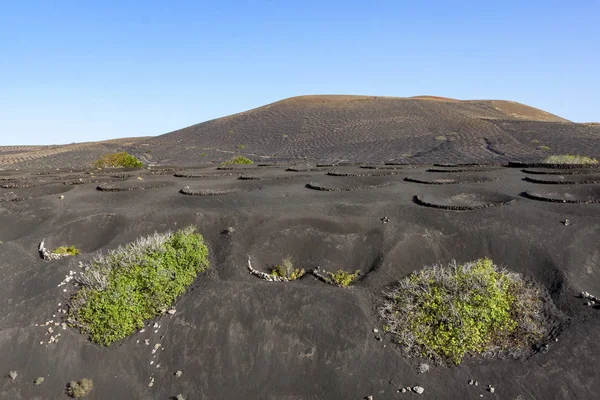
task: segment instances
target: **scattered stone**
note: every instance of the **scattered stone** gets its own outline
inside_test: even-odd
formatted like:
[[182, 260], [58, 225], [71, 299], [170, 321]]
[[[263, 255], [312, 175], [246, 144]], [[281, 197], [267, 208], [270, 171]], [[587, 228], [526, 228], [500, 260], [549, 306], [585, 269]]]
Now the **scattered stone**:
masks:
[[430, 367], [428, 364], [424, 363], [423, 363], [418, 366], [418, 372], [420, 373], [424, 373], [429, 371]]
[[475, 381], [474, 384], [476, 386], [478, 386], [478, 381]]
[[10, 379], [14, 381], [18, 376], [18, 372], [16, 371], [10, 371], [8, 375]]
[[474, 385], [474, 380], [470, 379], [468, 382], [469, 385]]
[[424, 388], [419, 386], [415, 386], [412, 388], [413, 392], [414, 392], [420, 395], [421, 394], [424, 392]]
[[64, 195], [60, 195], [59, 198], [61, 200], [65, 199], [64, 198]]
[[154, 323], [153, 328], [159, 328], [159, 324], [158, 323]]
[[374, 333], [378, 333], [379, 332], [377, 328], [374, 328], [373, 331]]
[[227, 228], [223, 233], [227, 235], [230, 235], [235, 232], [235, 228], [230, 226], [230, 227]]
[[173, 309], [168, 310], [168, 314], [173, 315], [176, 313], [176, 309], [175, 308], [171, 308]]
[[384, 223], [384, 224], [389, 222], [390, 221], [389, 217], [385, 216], [381, 218], [382, 223]]
[[366, 398], [366, 400], [372, 400], [375, 398], [371, 395], [368, 395]]
[[150, 343], [149, 344], [149, 339], [145, 339], [144, 342], [145, 345], [149, 345]]
[[182, 371], [181, 370], [177, 370], [179, 371], [176, 371], [174, 375], [178, 378], [182, 375]]
[[400, 393], [406, 393], [406, 389], [404, 388], [403, 387], [400, 391], [402, 392]]
[[570, 221], [567, 219], [566, 219], [562, 222], [565, 226], [569, 226], [570, 225]]

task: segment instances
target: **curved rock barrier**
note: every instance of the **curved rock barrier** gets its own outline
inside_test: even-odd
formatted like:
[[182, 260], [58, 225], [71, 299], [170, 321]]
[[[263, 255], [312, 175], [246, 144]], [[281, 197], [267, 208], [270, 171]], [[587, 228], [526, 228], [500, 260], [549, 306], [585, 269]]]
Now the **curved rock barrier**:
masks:
[[45, 248], [45, 239], [41, 239], [43, 240], [39, 243], [38, 250], [39, 253], [41, 258], [48, 261], [58, 260], [66, 257], [70, 257], [72, 255], [66, 254], [56, 254], [49, 251]]
[[145, 182], [142, 181], [138, 182], [132, 182], [119, 185], [115, 185], [103, 184], [99, 185], [96, 189], [100, 191], [109, 192], [119, 192], [139, 190], [145, 190], [171, 186], [173, 185], [173, 182]]
[[241, 174], [239, 173], [207, 173], [199, 174], [191, 173], [179, 172], [172, 175], [179, 178], [217, 178], [226, 177], [237, 176]]
[[582, 169], [577, 168], [566, 170], [562, 170], [539, 168], [526, 168], [521, 171], [529, 174], [540, 175], [578, 175], [593, 174], [597, 173], [600, 174], [600, 168], [580, 168]]
[[533, 200], [557, 203], [586, 204], [600, 203], [600, 187], [574, 187], [565, 190], [551, 191], [545, 190], [527, 191], [521, 194], [522, 196]]
[[391, 184], [389, 182], [385, 182], [380, 184], [361, 186], [356, 186], [344, 188], [326, 186], [311, 182], [307, 184], [306, 183], [305, 187], [310, 189], [322, 191], [332, 192], [336, 192], [343, 191], [343, 192], [354, 191], [369, 190], [386, 186], [388, 186]]
[[483, 164], [481, 163], [434, 163], [433, 166], [436, 167], [456, 168], [473, 167], [484, 167], [488, 168], [497, 167], [501, 167], [502, 165]]
[[523, 180], [529, 182], [539, 184], [553, 184], [568, 185], [591, 184], [595, 184], [600, 183], [600, 175], [593, 175], [589, 176], [585, 175], [574, 175], [569, 177], [569, 179], [565, 179], [561, 177], [559, 177], [552, 179], [543, 179], [539, 178], [527, 177], [523, 178]]
[[465, 176], [453, 178], [427, 179], [423, 178], [418, 178], [410, 176], [403, 179], [408, 182], [424, 184], [436, 185], [455, 184], [460, 184], [481, 183], [497, 181], [500, 179], [498, 178], [492, 178], [481, 176]]
[[427, 172], [446, 173], [454, 173], [475, 172], [486, 172], [496, 170], [502, 167], [471, 167], [473, 168], [465, 167], [459, 167], [457, 168], [430, 168], [426, 170]]
[[365, 169], [384, 170], [391, 170], [406, 169], [415, 168], [415, 166], [407, 164], [386, 164], [382, 165], [362, 165], [359, 167]]
[[305, 172], [322, 171], [322, 169], [321, 168], [313, 167], [304, 167], [306, 168], [298, 167], [288, 167], [290, 168], [286, 168], [285, 171], [294, 172]]
[[468, 211], [513, 204], [517, 200], [512, 197], [493, 192], [489, 192], [479, 191], [481, 192], [459, 193], [451, 196], [438, 198], [434, 196], [424, 196], [420, 195], [414, 196], [413, 201], [418, 205], [445, 210], [458, 211]]
[[276, 276], [260, 271], [257, 270], [252, 267], [250, 257], [247, 257], [249, 273], [252, 275], [269, 282], [290, 282], [287, 278], [279, 276]]
[[237, 179], [242, 180], [261, 180], [262, 178], [257, 176], [243, 175], [242, 175], [237, 178]]
[[19, 188], [9, 191], [0, 191], [0, 202], [19, 202], [39, 197], [57, 195], [68, 192], [74, 188], [64, 185], [57, 184], [55, 185], [48, 185], [24, 188]]
[[400, 174], [399, 172], [392, 172], [394, 171], [386, 172], [376, 172], [372, 173], [368, 172], [360, 173], [347, 173], [334, 171], [330, 171], [325, 174], [329, 176], [346, 177], [364, 177], [375, 176], [373, 177], [382, 176], [392, 176]]
[[244, 193], [259, 190], [262, 188], [240, 189], [242, 188], [217, 189], [213, 189], [207, 188], [205, 189], [193, 190], [186, 186], [179, 191], [181, 194], [193, 196], [216, 196], [236, 194], [240, 193]]
[[536, 168], [559, 169], [563, 169], [567, 170], [576, 169], [598, 169], [598, 164], [558, 164], [534, 163], [530, 163], [511, 161], [508, 163], [508, 167], [515, 168]]

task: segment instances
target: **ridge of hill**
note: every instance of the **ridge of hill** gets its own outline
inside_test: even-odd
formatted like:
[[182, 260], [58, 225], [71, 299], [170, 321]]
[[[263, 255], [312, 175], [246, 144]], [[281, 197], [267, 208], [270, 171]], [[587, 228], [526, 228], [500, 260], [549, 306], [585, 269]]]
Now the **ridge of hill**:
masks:
[[589, 146], [600, 138], [597, 127], [573, 123], [565, 119], [538, 109], [515, 102], [499, 100], [459, 100], [429, 96], [409, 98], [338, 95], [311, 95], [290, 98], [236, 114], [208, 121], [152, 138], [137, 146], [138, 154], [151, 149], [153, 153], [145, 161], [158, 164], [182, 164], [186, 165], [222, 161], [239, 154], [258, 161], [269, 162], [286, 162], [302, 160], [310, 162], [399, 162], [413, 163], [458, 162], [501, 163], [511, 160], [526, 161], [538, 160], [550, 153], [571, 153], [597, 156]]

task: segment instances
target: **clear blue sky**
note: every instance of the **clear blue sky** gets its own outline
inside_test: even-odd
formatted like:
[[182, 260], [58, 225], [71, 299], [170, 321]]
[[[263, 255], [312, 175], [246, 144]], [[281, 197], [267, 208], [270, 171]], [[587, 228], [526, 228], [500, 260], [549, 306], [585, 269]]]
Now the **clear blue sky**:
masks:
[[465, 99], [508, 99], [529, 104], [578, 122], [600, 120], [600, 0], [556, 1], [552, 0], [456, 1], [330, 1], [324, 0], [282, 1], [163, 1], [20, 1], [3, 1], [0, 10], [0, 145], [65, 143], [133, 136], [157, 135], [296, 95], [309, 94], [360, 94], [393, 96], [436, 95]]

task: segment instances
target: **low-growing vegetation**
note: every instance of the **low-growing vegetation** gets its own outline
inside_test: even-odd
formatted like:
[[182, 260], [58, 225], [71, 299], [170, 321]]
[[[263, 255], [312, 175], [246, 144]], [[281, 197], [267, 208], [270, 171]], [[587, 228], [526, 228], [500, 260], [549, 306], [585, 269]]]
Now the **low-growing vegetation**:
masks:
[[182, 294], [198, 275], [209, 267], [208, 250], [201, 235], [192, 226], [178, 231], [143, 237], [134, 242], [110, 251], [107, 255], [97, 254], [89, 264], [83, 265], [84, 272], [77, 277], [80, 288], [70, 301], [67, 320], [70, 325], [89, 335], [94, 342], [108, 346], [113, 342], [123, 338], [144, 326], [144, 321], [155, 317], [171, 306], [178, 296]]
[[248, 146], [245, 144], [239, 144], [235, 147], [240, 150], [247, 148], [246, 147]]
[[543, 145], [541, 146], [539, 146], [538, 149], [539, 150], [547, 151], [550, 150], [550, 147]]
[[75, 398], [83, 397], [88, 395], [92, 391], [93, 387], [93, 380], [86, 378], [84, 378], [79, 381], [72, 381], [68, 383], [66, 392], [68, 396]]
[[335, 273], [327, 272], [328, 277], [327, 279], [332, 283], [337, 286], [346, 287], [353, 283], [358, 277], [360, 273], [360, 270], [357, 270], [353, 273], [348, 272], [343, 270], [339, 270]]
[[61, 246], [51, 251], [54, 254], [72, 256], [74, 256], [80, 254], [80, 250], [78, 249], [74, 246]]
[[243, 164], [253, 164], [253, 161], [243, 156], [237, 156], [229, 160], [222, 162], [222, 165]]
[[598, 160], [587, 156], [566, 154], [564, 155], [554, 155], [544, 158], [543, 162], [549, 164], [598, 164]]
[[102, 157], [94, 162], [93, 166], [100, 169], [105, 168], [140, 168], [143, 166], [142, 162], [132, 155], [126, 152], [120, 152], [116, 153], [107, 154]]
[[287, 257], [283, 259], [282, 263], [274, 267], [270, 274], [273, 276], [280, 277], [288, 279], [289, 281], [293, 280], [298, 279], [304, 275], [306, 270], [298, 268], [294, 268], [294, 266], [291, 256], [287, 256]]
[[447, 138], [445, 136], [441, 135], [436, 137], [435, 136], [435, 140], [440, 141], [446, 141]]
[[379, 311], [394, 338], [404, 349], [409, 356], [428, 357], [439, 363], [459, 364], [466, 355], [489, 357], [508, 355], [517, 357], [529, 353], [534, 343], [543, 337], [546, 329], [542, 315], [542, 302], [539, 289], [528, 283], [518, 274], [499, 269], [490, 259], [485, 258], [462, 264], [452, 263], [447, 266], [434, 265], [415, 272], [399, 281], [396, 286], [384, 293], [385, 300]]

